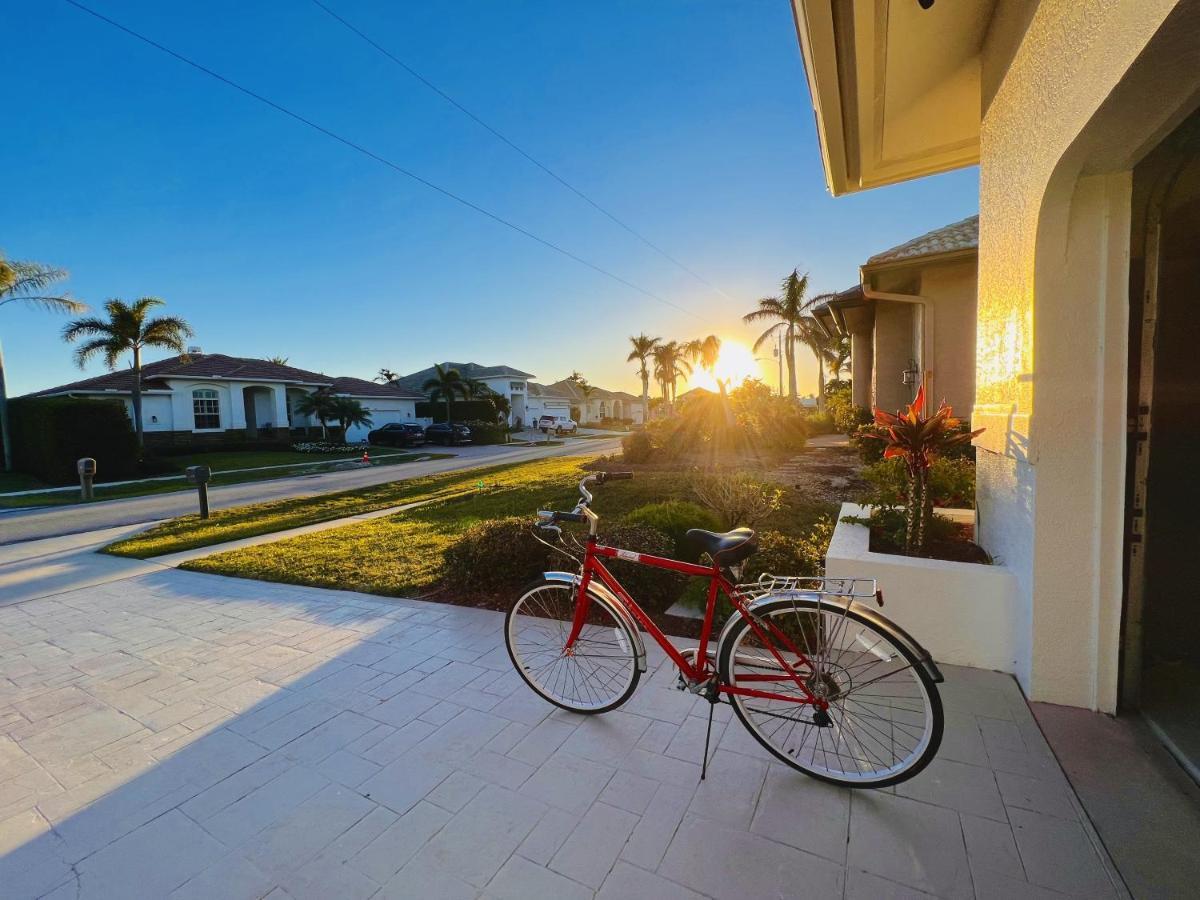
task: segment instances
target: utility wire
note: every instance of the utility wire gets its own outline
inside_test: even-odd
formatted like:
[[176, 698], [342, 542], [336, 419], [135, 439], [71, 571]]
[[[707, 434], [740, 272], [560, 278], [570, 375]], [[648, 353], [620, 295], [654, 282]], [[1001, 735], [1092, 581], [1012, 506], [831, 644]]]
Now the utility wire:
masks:
[[734, 300], [720, 288], [673, 256], [557, 173], [458, 101], [407, 63], [398, 57], [320, 0], [311, 0], [312, 3], [381, 54], [390, 60], [515, 152], [617, 225], [696, 280], [729, 300]]
[[429, 180], [377, 153], [226, 77], [76, 0], [63, 0], [68, 4], [110, 26], [154, 48], [335, 141], [492, 220], [628, 288], [695, 318], [703, 318], [694, 312], [654, 292], [640, 286], [511, 221]]

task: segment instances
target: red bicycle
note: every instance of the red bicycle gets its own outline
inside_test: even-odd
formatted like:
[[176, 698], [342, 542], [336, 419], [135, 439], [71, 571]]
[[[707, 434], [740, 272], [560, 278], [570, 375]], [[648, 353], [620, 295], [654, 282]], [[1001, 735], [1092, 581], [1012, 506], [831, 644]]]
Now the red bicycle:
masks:
[[[633, 693], [647, 667], [642, 628], [660, 645], [679, 670], [678, 687], [717, 702], [729, 702], [744, 726], [773, 755], [791, 767], [822, 780], [852, 787], [884, 787], [911, 778], [925, 767], [937, 752], [943, 732], [943, 711], [936, 684], [944, 680], [928, 653], [905, 631], [881, 615], [869, 602], [883, 603], [873, 580], [766, 576], [748, 584], [737, 584], [743, 562], [758, 549], [754, 532], [746, 527], [720, 534], [693, 528], [686, 536], [712, 563], [696, 564], [603, 545], [597, 541], [598, 515], [592, 510], [589, 484], [633, 477], [631, 472], [590, 474], [579, 483], [581, 500], [572, 512], [539, 511], [537, 526], [545, 536], [562, 537], [561, 522], [587, 523], [588, 535], [579, 572], [547, 572], [522, 593], [506, 614], [505, 641], [515, 669], [535, 692], [559, 707], [581, 714], [603, 713], [623, 705]], [[618, 559], [708, 579], [707, 602], [697, 649], [678, 649], [604, 565], [604, 559]], [[734, 610], [710, 650], [718, 594], [726, 595]]]

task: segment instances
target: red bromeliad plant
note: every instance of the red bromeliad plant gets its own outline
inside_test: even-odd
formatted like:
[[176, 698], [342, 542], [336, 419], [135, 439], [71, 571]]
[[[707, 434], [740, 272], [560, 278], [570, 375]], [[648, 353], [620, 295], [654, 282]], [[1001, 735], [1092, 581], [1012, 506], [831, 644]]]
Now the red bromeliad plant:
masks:
[[874, 408], [874, 423], [887, 433], [881, 435], [864, 432], [864, 436], [886, 441], [884, 459], [899, 458], [904, 460], [908, 478], [905, 529], [905, 554], [922, 556], [927, 550], [930, 522], [933, 516], [933, 497], [929, 487], [929, 471], [934, 461], [951, 447], [968, 442], [984, 430], [964, 431], [960, 429], [960, 420], [954, 418], [952, 408], [943, 401], [933, 415], [926, 417], [923, 413], [925, 398], [923, 385], [913, 402], [905, 410], [892, 414]]

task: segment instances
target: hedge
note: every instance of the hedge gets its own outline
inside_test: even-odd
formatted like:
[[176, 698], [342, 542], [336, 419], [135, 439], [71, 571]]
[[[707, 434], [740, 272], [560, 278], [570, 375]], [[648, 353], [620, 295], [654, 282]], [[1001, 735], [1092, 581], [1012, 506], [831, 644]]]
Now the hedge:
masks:
[[[472, 420], [495, 421], [498, 415], [495, 405], [490, 400], [453, 400], [451, 412], [454, 422], [466, 422]], [[446, 404], [444, 400], [436, 401], [418, 401], [415, 405], [415, 413], [418, 418], [430, 418], [436, 423], [446, 421]]]
[[138, 474], [139, 451], [132, 425], [123, 402], [72, 398], [19, 398], [8, 402], [15, 470], [34, 475], [49, 484], [70, 484], [78, 482], [77, 459], [91, 456], [97, 460], [97, 481], [111, 481], [134, 477]]

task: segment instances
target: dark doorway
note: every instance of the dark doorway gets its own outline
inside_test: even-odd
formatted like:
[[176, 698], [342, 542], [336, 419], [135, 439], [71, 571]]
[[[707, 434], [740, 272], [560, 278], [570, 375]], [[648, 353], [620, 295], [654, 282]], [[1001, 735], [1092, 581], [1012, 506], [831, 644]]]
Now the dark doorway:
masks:
[[1180, 761], [1200, 781], [1200, 499], [1200, 113], [1194, 113], [1134, 169], [1131, 260], [1130, 457], [1126, 616], [1122, 698], [1126, 706], [1136, 706]]

